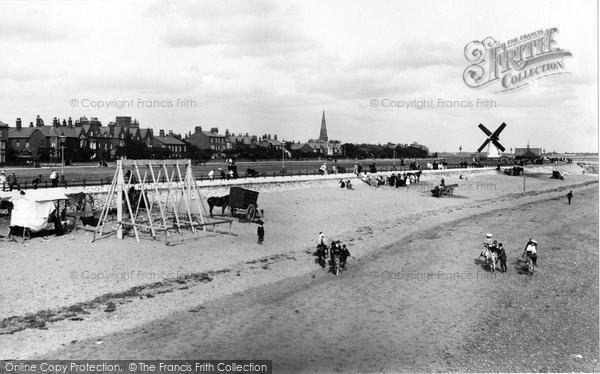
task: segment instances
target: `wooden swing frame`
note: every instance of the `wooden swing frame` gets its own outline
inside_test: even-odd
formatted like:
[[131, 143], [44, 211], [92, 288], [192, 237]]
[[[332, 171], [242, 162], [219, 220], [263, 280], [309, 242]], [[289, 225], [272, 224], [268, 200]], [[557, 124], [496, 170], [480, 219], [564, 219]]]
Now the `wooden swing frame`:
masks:
[[[123, 239], [123, 228], [131, 227], [138, 242], [140, 241], [138, 229], [149, 229], [154, 240], [157, 236], [157, 231], [163, 231], [165, 235], [165, 242], [169, 243], [169, 229], [176, 229], [183, 241], [182, 229], [190, 229], [193, 233], [196, 240], [199, 228], [206, 232], [206, 226], [213, 226], [213, 235], [216, 235], [216, 225], [229, 223], [229, 234], [231, 233], [232, 219], [218, 218], [209, 218], [208, 211], [204, 200], [200, 194], [193, 174], [191, 160], [118, 160], [116, 170], [97, 224], [92, 241], [113, 235], [116, 231], [117, 239]], [[110, 207], [116, 198], [116, 229], [111, 232], [105, 233], [105, 227], [113, 223], [109, 218]], [[135, 205], [131, 202], [128, 191], [132, 188], [139, 191], [140, 195]], [[199, 221], [195, 220], [192, 211], [193, 200], [195, 200]], [[134, 170], [125, 181], [124, 167], [130, 167]], [[160, 196], [160, 190], [166, 190], [166, 197], [164, 201]], [[157, 223], [153, 216], [155, 206], [158, 207]], [[171, 210], [173, 216], [171, 225], [168, 214]], [[125, 221], [123, 215], [124, 211], [130, 216]], [[147, 194], [152, 191], [155, 198], [151, 199], [152, 195]], [[181, 167], [186, 167], [182, 175]], [[145, 208], [141, 207], [142, 200]], [[172, 167], [170, 174], [168, 167]], [[143, 223], [146, 218], [148, 223]], [[165, 181], [161, 182], [162, 177]]]

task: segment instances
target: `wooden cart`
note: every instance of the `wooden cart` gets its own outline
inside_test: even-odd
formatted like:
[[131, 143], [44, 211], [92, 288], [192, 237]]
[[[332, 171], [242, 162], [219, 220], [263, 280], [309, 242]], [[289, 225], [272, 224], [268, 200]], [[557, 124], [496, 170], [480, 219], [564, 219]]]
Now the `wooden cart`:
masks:
[[458, 184], [451, 184], [453, 185], [440, 186], [436, 186], [431, 190], [432, 196], [437, 197], [448, 196], [452, 196], [453, 194], [454, 188], [458, 187]]
[[[261, 214], [258, 210], [257, 197], [258, 199], [259, 192], [246, 189], [239, 187], [230, 187], [230, 190], [228, 203], [230, 207], [232, 215], [243, 214], [246, 219], [250, 221], [254, 220], [256, 218], [260, 218]], [[238, 213], [238, 210], [243, 212]]]

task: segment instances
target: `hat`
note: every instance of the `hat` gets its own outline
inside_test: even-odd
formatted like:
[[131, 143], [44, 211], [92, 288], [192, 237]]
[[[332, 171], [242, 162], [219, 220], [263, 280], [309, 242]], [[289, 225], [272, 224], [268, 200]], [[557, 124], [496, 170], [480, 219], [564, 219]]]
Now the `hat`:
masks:
[[532, 239], [529, 241], [534, 244], [538, 244], [538, 242], [536, 240]]
[[487, 238], [491, 238], [493, 235], [491, 233], [487, 233], [486, 236]]

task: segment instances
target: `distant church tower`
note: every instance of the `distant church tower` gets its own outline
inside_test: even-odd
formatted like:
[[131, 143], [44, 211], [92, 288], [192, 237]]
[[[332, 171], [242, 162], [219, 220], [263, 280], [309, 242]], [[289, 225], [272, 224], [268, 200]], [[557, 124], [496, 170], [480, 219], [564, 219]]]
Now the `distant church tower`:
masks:
[[325, 114], [323, 109], [323, 111], [322, 120], [319, 139], [321, 141], [327, 141], [328, 139], [326, 125]]

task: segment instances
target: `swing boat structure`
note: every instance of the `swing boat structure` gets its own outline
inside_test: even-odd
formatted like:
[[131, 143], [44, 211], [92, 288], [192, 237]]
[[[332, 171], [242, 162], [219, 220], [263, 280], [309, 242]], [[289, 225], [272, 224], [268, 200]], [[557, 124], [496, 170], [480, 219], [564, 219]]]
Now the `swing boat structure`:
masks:
[[[206, 227], [212, 226], [213, 235], [216, 234], [216, 225], [229, 224], [229, 234], [231, 231], [232, 219], [210, 217], [206, 203], [199, 191], [193, 174], [191, 160], [117, 160], [117, 167], [96, 227], [92, 242], [116, 234], [119, 239], [124, 238], [124, 232], [132, 232], [139, 243], [141, 232], [149, 232], [153, 240], [158, 238], [159, 233], [163, 233], [167, 244], [172, 233], [177, 231], [182, 242], [184, 230], [192, 232], [197, 240], [199, 231], [206, 231]], [[129, 170], [126, 174], [124, 168]]]

